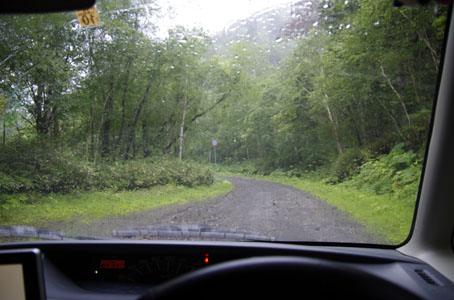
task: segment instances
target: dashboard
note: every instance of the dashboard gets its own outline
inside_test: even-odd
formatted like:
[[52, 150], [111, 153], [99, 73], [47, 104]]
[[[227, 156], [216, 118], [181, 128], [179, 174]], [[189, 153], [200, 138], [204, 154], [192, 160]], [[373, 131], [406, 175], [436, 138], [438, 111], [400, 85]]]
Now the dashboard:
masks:
[[[45, 299], [136, 299], [150, 291], [163, 289], [174, 290], [186, 285], [183, 296], [196, 290], [206, 290], [206, 295], [227, 295], [219, 289], [228, 286], [228, 290], [249, 289], [255, 296], [260, 289], [265, 296], [271, 293], [283, 294], [287, 291], [301, 291], [302, 285], [307, 293], [329, 291], [330, 295], [347, 292], [353, 297], [352, 291], [360, 291], [358, 298], [368, 291], [379, 299], [390, 296], [395, 299], [454, 299], [454, 284], [430, 266], [419, 260], [404, 255], [393, 249], [387, 249], [310, 245], [300, 245], [277, 243], [172, 242], [90, 241], [66, 242], [45, 242], [23, 243], [0, 245], [0, 258], [2, 252], [32, 250], [38, 253], [42, 270], [45, 294]], [[207, 278], [219, 278], [208, 284]], [[166, 298], [154, 295], [151, 299]], [[300, 273], [304, 269], [308, 269], [306, 273]], [[229, 274], [223, 277], [218, 274]], [[334, 290], [326, 289], [333, 286]], [[387, 294], [381, 295], [384, 290]]]

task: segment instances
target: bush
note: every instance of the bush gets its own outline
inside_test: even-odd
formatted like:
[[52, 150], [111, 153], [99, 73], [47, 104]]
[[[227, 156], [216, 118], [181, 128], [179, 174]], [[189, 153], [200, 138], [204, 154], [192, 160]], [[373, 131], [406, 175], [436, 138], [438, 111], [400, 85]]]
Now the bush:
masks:
[[375, 160], [367, 162], [361, 166], [359, 175], [352, 178], [350, 184], [354, 185], [355, 187], [368, 190], [377, 194], [391, 194], [401, 199], [406, 199], [410, 201], [414, 200], [417, 193], [422, 166], [420, 157], [412, 151], [405, 151], [403, 144], [398, 144], [393, 148], [389, 154], [380, 156]]
[[75, 161], [73, 153], [56, 150], [52, 144], [32, 142], [16, 142], [1, 148], [0, 165], [0, 192], [5, 193], [25, 192], [34, 191], [47, 193], [52, 192], [68, 192], [75, 189], [87, 189], [90, 185], [90, 178], [87, 167]]
[[116, 162], [110, 165], [104, 165], [97, 168], [95, 186], [100, 189], [107, 188], [113, 188], [119, 190], [129, 190], [147, 188], [159, 185], [173, 184], [187, 186], [189, 187], [212, 184], [214, 181], [214, 175], [212, 171], [194, 162], [184, 161], [181, 162], [175, 159], [161, 159], [155, 161], [148, 159], [120, 162]]
[[61, 151], [50, 143], [40, 143], [20, 141], [1, 148], [0, 165], [0, 193], [18, 193], [29, 192], [52, 193], [67, 193], [75, 190], [104, 189], [130, 190], [134, 189], [149, 188], [157, 185], [176, 184], [190, 187], [211, 184], [215, 181], [213, 171], [194, 162], [186, 161], [180, 162], [175, 159], [162, 158], [155, 160], [138, 160], [122, 162], [115, 162], [108, 164], [101, 163], [97, 165], [78, 159], [76, 155], [68, 151]]
[[220, 171], [228, 172], [232, 173], [250, 175], [254, 175], [260, 172], [258, 170], [257, 168], [252, 162], [248, 161], [248, 162], [237, 163], [227, 164], [219, 164], [218, 167]]
[[351, 178], [354, 175], [358, 174], [360, 170], [359, 167], [364, 163], [366, 159], [366, 155], [359, 149], [353, 148], [355, 149], [346, 149], [341, 155], [340, 153], [332, 166], [332, 173], [336, 180], [339, 182], [347, 178]]

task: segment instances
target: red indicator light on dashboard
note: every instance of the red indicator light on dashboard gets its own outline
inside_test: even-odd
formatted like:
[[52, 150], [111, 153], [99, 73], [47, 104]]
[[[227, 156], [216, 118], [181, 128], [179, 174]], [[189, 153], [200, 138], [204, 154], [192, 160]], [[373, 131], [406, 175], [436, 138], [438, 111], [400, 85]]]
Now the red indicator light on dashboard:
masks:
[[207, 254], [205, 254], [205, 259], [204, 260], [205, 264], [208, 264], [209, 262], [209, 255]]
[[100, 264], [100, 268], [103, 269], [125, 269], [126, 264], [125, 260], [101, 260]]

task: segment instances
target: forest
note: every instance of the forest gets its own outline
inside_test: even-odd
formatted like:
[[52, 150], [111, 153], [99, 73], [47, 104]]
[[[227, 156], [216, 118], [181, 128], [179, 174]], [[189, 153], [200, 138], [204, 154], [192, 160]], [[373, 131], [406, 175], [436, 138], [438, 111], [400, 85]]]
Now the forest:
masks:
[[210, 140], [215, 139], [220, 143], [216, 148], [218, 166], [229, 171], [263, 175], [310, 176], [330, 184], [350, 183], [353, 188], [367, 187], [377, 194], [392, 193], [404, 199], [415, 198], [427, 142], [447, 16], [447, 7], [431, 5], [418, 9], [394, 8], [389, 0], [317, 0], [294, 2], [290, 10], [269, 10], [247, 20], [240, 20], [215, 36], [200, 28], [174, 27], [165, 35], [158, 33], [162, 11], [154, 0], [98, 1], [97, 8], [102, 24], [94, 27], [81, 27], [74, 13], [22, 16], [1, 16], [0, 21], [0, 116], [2, 131], [0, 163], [0, 191], [3, 203], [8, 195], [27, 193], [67, 193], [78, 190], [101, 189], [137, 189], [172, 183], [190, 186], [206, 185], [214, 182], [214, 155]]

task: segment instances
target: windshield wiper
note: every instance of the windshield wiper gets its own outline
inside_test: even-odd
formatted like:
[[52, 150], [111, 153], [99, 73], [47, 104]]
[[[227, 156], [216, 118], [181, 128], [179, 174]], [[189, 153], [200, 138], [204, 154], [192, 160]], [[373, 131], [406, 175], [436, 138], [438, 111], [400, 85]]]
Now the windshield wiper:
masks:
[[191, 225], [149, 226], [112, 230], [112, 237], [103, 237], [82, 235], [70, 234], [58, 231], [19, 225], [20, 226], [0, 226], [0, 236], [15, 238], [32, 238], [50, 240], [98, 240], [121, 239], [164, 240], [219, 240], [242, 241], [253, 241], [268, 242], [275, 241], [275, 238], [262, 235], [256, 232], [250, 232], [229, 228], [221, 228], [202, 225]]
[[119, 238], [131, 238], [154, 239], [168, 239], [191, 240], [198, 240], [202, 239], [213, 240], [252, 241], [275, 241], [275, 238], [262, 235], [256, 232], [250, 232], [229, 228], [224, 228], [201, 225], [180, 225], [160, 226], [150, 225], [152, 226], [137, 227], [126, 229], [112, 230], [112, 236]]
[[83, 235], [69, 234], [62, 232], [49, 230], [47, 229], [37, 228], [30, 226], [25, 226], [19, 225], [17, 226], [0, 226], [0, 236], [6, 237], [17, 238], [32, 238], [50, 240], [106, 240], [112, 238], [105, 237], [87, 236]]

